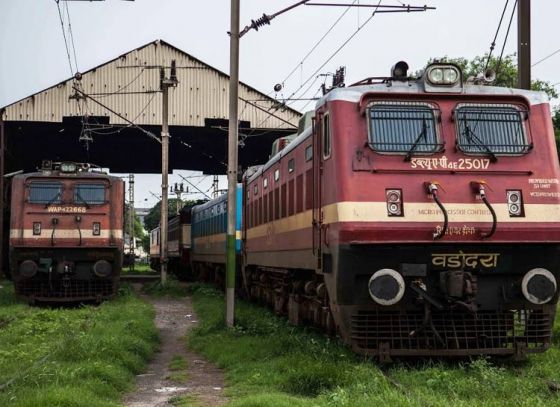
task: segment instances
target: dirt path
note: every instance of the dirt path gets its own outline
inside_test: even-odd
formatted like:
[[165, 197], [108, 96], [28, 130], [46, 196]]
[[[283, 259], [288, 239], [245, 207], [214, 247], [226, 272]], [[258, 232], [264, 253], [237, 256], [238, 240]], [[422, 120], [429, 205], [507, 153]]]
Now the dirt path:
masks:
[[[190, 298], [158, 298], [144, 297], [153, 304], [156, 311], [156, 325], [160, 332], [161, 344], [160, 350], [149, 364], [145, 373], [137, 376], [136, 381], [136, 390], [125, 397], [124, 405], [128, 407], [149, 407], [172, 406], [170, 400], [178, 396], [188, 396], [193, 402], [202, 406], [220, 406], [226, 403], [227, 399], [223, 394], [224, 379], [222, 371], [198, 355], [187, 350], [185, 344], [184, 337], [188, 330], [197, 324], [197, 318], [193, 311]], [[170, 362], [179, 360], [184, 361], [181, 368], [170, 369]]]

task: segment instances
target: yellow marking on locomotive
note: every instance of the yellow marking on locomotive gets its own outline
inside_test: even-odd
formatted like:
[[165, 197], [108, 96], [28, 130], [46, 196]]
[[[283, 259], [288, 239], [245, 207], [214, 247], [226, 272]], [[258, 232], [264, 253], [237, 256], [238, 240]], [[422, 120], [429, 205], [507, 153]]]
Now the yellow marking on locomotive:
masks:
[[500, 255], [499, 253], [464, 253], [460, 250], [459, 253], [436, 253], [432, 254], [432, 263], [434, 266], [446, 268], [464, 268], [462, 267], [476, 268], [479, 264], [485, 268], [493, 268], [497, 267], [498, 259]]

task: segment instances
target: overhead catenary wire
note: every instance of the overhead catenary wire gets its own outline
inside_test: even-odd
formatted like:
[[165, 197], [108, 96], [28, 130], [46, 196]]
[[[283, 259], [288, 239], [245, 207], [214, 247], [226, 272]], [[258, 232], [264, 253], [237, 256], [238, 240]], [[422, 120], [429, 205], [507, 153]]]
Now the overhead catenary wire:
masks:
[[559, 53], [560, 53], [560, 48], [550, 54], [542, 58], [536, 62], [531, 65], [533, 67], [545, 61], [555, 55]]
[[[301, 89], [321, 71], [327, 63], [329, 63], [349, 42], [370, 22], [375, 16], [377, 12], [377, 7], [372, 13], [370, 17], [353, 32], [330, 56], [308, 77], [304, 83], [299, 86], [288, 98], [294, 97], [300, 89]], [[381, 3], [381, 0], [378, 1], [378, 7]]]
[[507, 42], [512, 23], [515, 13], [518, 0], [516, 0], [514, 4], [510, 18], [510, 19], [506, 33], [502, 47], [499, 59], [497, 63], [496, 70], [496, 78], [498, 75], [500, 70], [504, 52]]
[[[335, 57], [356, 35], [360, 31], [371, 21], [376, 14], [378, 8], [376, 8], [365, 22], [359, 26], [357, 28], [330, 56], [313, 72], [313, 74], [308, 77], [287, 99], [292, 99], [296, 94], [300, 90], [312, 80], [317, 78], [317, 75], [323, 67]], [[273, 113], [272, 112], [261, 121], [257, 127], [261, 127], [265, 122], [269, 120]], [[378, 1], [378, 7], [381, 3], [381, 0]], [[299, 96], [301, 97], [305, 94], [303, 93]]]
[[490, 46], [490, 49], [484, 69], [486, 70], [488, 67], [489, 61], [490, 63], [491, 56], [495, 47], [497, 38], [503, 21], [504, 16], [508, 6], [509, 0], [506, 0], [496, 31], [495, 35], [492, 42]]
[[[329, 28], [317, 42], [313, 46], [301, 60], [296, 65], [292, 70], [281, 82], [282, 84], [289, 79], [303, 64], [307, 59], [317, 48], [336, 26], [352, 7], [353, 6], [348, 6], [343, 12]], [[357, 0], [353, 0], [352, 4], [355, 4]]]
[[74, 73], [70, 53], [68, 42], [64, 26], [64, 21], [62, 13], [60, 6], [59, 0], [55, 0], [55, 2], [57, 6], [59, 17], [61, 25], [62, 33], [65, 45], [66, 52], [68, 60], [70, 72], [70, 76], [74, 76]]
[[71, 43], [74, 59], [75, 72], [79, 72], [78, 62], [77, 57], [75, 44], [74, 39], [73, 30], [72, 32], [71, 18], [70, 16], [68, 2], [65, 2], [65, 6], [67, 17], [68, 27], [68, 31]]

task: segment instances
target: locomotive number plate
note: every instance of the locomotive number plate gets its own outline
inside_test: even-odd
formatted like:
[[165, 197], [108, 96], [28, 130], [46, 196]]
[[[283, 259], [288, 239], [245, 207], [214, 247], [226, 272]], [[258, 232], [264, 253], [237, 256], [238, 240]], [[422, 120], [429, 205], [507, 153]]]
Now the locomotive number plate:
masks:
[[50, 206], [47, 208], [47, 212], [52, 213], [84, 213], [86, 212], [86, 208], [84, 207], [70, 206]]

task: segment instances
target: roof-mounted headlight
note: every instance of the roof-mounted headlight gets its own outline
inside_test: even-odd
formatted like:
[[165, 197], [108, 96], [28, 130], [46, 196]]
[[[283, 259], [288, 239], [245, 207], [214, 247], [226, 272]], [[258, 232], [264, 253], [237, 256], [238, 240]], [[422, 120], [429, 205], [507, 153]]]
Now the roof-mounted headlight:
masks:
[[434, 65], [427, 68], [427, 78], [432, 85], [445, 85], [450, 86], [455, 85], [458, 81], [460, 77], [460, 72], [459, 68], [453, 65]]
[[456, 92], [462, 90], [462, 73], [460, 69], [457, 65], [453, 64], [437, 63], [430, 65], [426, 68], [424, 76], [424, 87], [426, 92]]
[[60, 171], [64, 173], [73, 173], [77, 171], [77, 166], [75, 163], [65, 162], [60, 164]]

